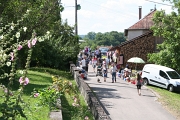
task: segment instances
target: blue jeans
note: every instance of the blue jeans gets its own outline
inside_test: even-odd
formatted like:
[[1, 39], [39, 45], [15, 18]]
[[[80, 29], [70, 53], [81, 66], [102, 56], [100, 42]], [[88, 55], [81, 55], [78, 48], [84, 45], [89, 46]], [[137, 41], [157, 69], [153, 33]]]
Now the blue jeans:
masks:
[[116, 72], [112, 72], [112, 81], [113, 83], [115, 79], [116, 82]]

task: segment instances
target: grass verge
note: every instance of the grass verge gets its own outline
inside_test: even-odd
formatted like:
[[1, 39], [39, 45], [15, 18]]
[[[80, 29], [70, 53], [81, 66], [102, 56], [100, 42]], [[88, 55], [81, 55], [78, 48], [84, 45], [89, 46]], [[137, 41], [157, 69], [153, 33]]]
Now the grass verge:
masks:
[[150, 85], [148, 86], [146, 86], [150, 88], [158, 94], [159, 94], [160, 98], [159, 96], [158, 101], [162, 104], [165, 109], [166, 109], [172, 114], [179, 120], [180, 120], [180, 93], [178, 92], [169, 92], [168, 90], [154, 86]]

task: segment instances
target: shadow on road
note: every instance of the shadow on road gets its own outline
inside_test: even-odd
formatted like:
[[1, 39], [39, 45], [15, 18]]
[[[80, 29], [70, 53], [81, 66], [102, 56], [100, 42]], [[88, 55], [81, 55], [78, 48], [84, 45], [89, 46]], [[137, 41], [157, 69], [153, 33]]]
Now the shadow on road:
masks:
[[143, 95], [141, 96], [150, 97], [155, 97], [157, 96], [151, 95]]

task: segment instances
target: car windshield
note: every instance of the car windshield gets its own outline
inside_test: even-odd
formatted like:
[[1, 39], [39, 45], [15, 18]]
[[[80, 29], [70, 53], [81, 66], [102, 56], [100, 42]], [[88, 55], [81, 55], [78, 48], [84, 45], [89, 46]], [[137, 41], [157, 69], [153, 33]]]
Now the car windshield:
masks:
[[109, 48], [99, 48], [99, 50], [104, 51], [106, 51], [107, 53], [108, 49]]
[[180, 79], [180, 75], [175, 71], [167, 71], [167, 73], [171, 79]]

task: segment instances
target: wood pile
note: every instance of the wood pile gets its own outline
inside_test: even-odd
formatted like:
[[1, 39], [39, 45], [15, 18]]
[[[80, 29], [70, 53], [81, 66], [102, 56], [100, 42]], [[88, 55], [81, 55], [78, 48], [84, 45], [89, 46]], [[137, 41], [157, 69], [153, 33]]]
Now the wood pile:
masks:
[[157, 40], [157, 37], [153, 36], [153, 32], [149, 33], [141, 37], [136, 38], [129, 41], [128, 40], [126, 44], [119, 45], [119, 46], [118, 50], [119, 48], [120, 53], [124, 55], [124, 62], [123, 67], [125, 67], [127, 63], [131, 69], [131, 66], [134, 70], [135, 68], [136, 63], [135, 65], [135, 63], [131, 63], [127, 62], [127, 60], [133, 57], [139, 57], [143, 59], [146, 63], [144, 64], [139, 64], [138, 62], [137, 66], [137, 70], [142, 70], [143, 66], [148, 63], [147, 58], [148, 53], [154, 53], [156, 51], [156, 47], [157, 43], [162, 42], [162, 40], [160, 41], [159, 37]]

